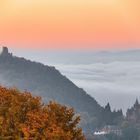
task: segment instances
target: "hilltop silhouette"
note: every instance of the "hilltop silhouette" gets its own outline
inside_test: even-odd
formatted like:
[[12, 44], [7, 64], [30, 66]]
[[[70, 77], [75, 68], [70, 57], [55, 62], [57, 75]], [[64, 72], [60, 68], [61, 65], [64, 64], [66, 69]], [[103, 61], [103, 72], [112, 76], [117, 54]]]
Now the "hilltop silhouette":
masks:
[[[0, 84], [4, 86], [11, 87], [16, 87], [20, 89], [21, 90], [27, 90], [35, 94], [36, 95], [43, 97], [43, 101], [47, 102], [51, 100], [54, 100], [62, 104], [68, 105], [69, 106], [75, 108], [75, 110], [83, 116], [83, 123], [87, 127], [95, 127], [97, 124], [98, 126], [98, 122], [97, 118], [99, 118], [101, 111], [102, 113], [103, 108], [97, 103], [95, 99], [90, 96], [82, 89], [78, 87], [71, 81], [65, 76], [60, 73], [55, 67], [46, 65], [36, 62], [31, 61], [24, 58], [17, 57], [12, 55], [13, 54], [9, 52], [7, 47], [3, 47], [2, 53], [0, 55]], [[94, 117], [95, 118], [94, 122], [92, 119], [90, 119]], [[85, 121], [84, 119], [85, 117], [86, 119]], [[93, 121], [94, 126], [92, 124]], [[90, 124], [91, 126], [87, 125]]]

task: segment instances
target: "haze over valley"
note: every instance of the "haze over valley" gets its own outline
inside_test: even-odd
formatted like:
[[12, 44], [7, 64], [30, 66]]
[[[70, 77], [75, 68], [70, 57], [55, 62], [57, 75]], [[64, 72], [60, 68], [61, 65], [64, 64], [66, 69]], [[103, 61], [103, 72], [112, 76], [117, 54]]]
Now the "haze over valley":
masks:
[[[85, 90], [93, 97], [104, 107], [109, 101], [113, 109], [118, 109], [122, 108], [125, 113], [127, 108], [132, 106], [136, 99], [136, 98], [140, 98], [140, 90], [139, 86], [140, 80], [140, 50], [136, 50], [114, 51], [91, 51], [93, 52], [85, 51], [48, 51], [31, 51], [23, 50], [25, 51], [15, 50], [11, 51], [20, 56], [24, 56], [29, 59], [41, 62], [48, 65], [52, 65], [56, 67], [61, 73], [65, 75], [77, 85]], [[32, 56], [28, 55], [32, 53]]]

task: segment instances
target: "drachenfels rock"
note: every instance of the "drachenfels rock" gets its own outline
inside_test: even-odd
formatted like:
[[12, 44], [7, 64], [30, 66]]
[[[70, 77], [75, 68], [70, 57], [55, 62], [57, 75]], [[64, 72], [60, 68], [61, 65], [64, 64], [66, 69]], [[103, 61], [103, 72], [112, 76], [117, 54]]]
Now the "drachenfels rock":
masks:
[[4, 57], [11, 56], [13, 55], [10, 53], [9, 54], [8, 48], [4, 46], [2, 49], [1, 56], [6, 56]]

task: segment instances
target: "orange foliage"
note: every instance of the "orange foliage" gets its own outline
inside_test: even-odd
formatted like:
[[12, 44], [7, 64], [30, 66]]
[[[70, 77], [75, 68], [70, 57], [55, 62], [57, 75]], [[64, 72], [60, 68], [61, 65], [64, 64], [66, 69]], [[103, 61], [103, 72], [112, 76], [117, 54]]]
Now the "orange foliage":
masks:
[[78, 124], [80, 120], [80, 117], [75, 115], [74, 110], [65, 106], [63, 106], [55, 102], [51, 102], [47, 105], [42, 104], [41, 99], [40, 97], [34, 97], [28, 92], [21, 93], [21, 92], [15, 89], [9, 89], [2, 87], [0, 87], [0, 139], [15, 140], [85, 140], [81, 129], [77, 127]]

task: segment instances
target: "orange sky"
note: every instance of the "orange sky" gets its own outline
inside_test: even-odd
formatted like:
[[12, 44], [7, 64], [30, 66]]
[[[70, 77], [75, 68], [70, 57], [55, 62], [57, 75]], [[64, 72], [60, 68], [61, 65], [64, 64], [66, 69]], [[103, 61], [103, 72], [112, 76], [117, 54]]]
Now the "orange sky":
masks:
[[113, 44], [122, 44], [125, 46], [124, 44], [140, 44], [140, 0], [0, 0], [0, 41], [1, 45], [16, 46], [23, 47], [43, 47], [49, 48], [54, 46], [59, 48], [60, 47], [73, 47], [77, 46], [83, 48], [96, 48], [96, 45], [101, 46], [101, 48], [106, 48], [107, 45], [113, 48]]

